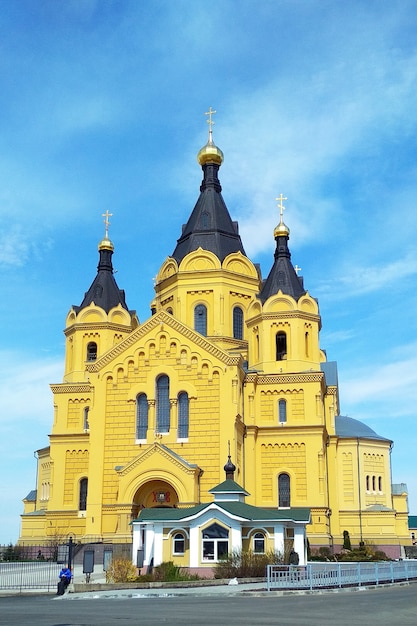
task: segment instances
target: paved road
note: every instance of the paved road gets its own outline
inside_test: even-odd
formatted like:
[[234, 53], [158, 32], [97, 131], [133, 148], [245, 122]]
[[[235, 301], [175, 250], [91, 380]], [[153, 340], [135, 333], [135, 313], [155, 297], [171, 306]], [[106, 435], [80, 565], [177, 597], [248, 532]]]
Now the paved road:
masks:
[[231, 595], [183, 596], [170, 597], [164, 596], [133, 597], [137, 592], [132, 590], [131, 597], [127, 595], [110, 597], [92, 593], [74, 598], [32, 595], [9, 597], [0, 597], [0, 625], [11, 626], [115, 626], [168, 624], [174, 626], [241, 626], [245, 624], [252, 626], [267, 626], [272, 624], [282, 626], [417, 626], [417, 584], [410, 584], [369, 590], [355, 591], [327, 592], [310, 595], [265, 595], [241, 593]]

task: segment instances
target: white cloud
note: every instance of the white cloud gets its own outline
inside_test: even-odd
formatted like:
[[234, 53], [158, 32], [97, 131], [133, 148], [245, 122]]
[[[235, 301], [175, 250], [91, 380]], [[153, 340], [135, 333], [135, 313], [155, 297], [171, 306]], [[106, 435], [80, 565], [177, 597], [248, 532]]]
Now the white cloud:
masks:
[[351, 415], [364, 408], [367, 412], [371, 410], [373, 418], [377, 416], [381, 419], [388, 418], [396, 418], [416, 416], [415, 390], [417, 386], [417, 356], [408, 356], [409, 346], [405, 346], [404, 350], [406, 357], [402, 360], [395, 360], [387, 354], [381, 355], [384, 361], [378, 365], [374, 357], [367, 367], [355, 368], [345, 372], [341, 384], [341, 395], [344, 399], [342, 405], [347, 406]]
[[49, 387], [50, 383], [62, 381], [62, 360], [50, 360], [31, 357], [24, 352], [0, 351], [0, 430], [5, 431], [12, 425], [24, 421], [32, 433], [39, 433], [39, 425], [43, 428], [52, 424], [53, 409], [52, 394]]

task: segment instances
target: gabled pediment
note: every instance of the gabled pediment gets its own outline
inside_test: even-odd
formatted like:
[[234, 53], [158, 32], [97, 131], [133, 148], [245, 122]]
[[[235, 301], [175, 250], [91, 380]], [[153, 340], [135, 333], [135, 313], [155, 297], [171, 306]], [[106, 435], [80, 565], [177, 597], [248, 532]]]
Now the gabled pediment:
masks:
[[215, 358], [221, 363], [228, 366], [238, 365], [241, 356], [230, 356], [207, 338], [187, 326], [165, 311], [160, 311], [141, 325], [127, 337], [102, 356], [95, 362], [86, 365], [86, 370], [90, 372], [98, 372], [115, 360], [119, 361], [124, 352], [129, 353], [136, 344], [145, 340], [149, 336], [154, 336], [157, 329], [159, 333], [162, 329], [171, 330], [177, 337], [182, 336], [185, 342], [192, 343], [201, 350], [205, 351]]
[[166, 470], [171, 467], [173, 472], [177, 473], [180, 471], [189, 475], [192, 475], [201, 470], [196, 464], [192, 464], [188, 462], [165, 445], [156, 442], [134, 458], [126, 466], [116, 466], [116, 470], [122, 478], [133, 472], [137, 473], [139, 466], [141, 473], [160, 468]]

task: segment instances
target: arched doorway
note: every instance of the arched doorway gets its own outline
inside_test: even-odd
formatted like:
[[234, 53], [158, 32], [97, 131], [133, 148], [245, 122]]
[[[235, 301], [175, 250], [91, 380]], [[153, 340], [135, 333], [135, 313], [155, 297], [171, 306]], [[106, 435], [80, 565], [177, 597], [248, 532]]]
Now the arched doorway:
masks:
[[144, 508], [167, 507], [176, 507], [179, 501], [178, 495], [175, 489], [168, 482], [160, 480], [152, 480], [141, 486], [134, 495], [132, 507], [132, 518], [135, 519], [139, 513], [140, 510]]

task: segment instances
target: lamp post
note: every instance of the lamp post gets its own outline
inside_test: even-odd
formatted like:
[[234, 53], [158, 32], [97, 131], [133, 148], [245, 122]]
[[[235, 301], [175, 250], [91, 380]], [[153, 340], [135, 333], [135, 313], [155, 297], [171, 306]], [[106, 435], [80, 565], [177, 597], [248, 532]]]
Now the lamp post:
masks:
[[72, 536], [70, 536], [68, 546], [68, 567], [71, 571], [72, 567], [72, 563], [73, 545], [73, 540]]

